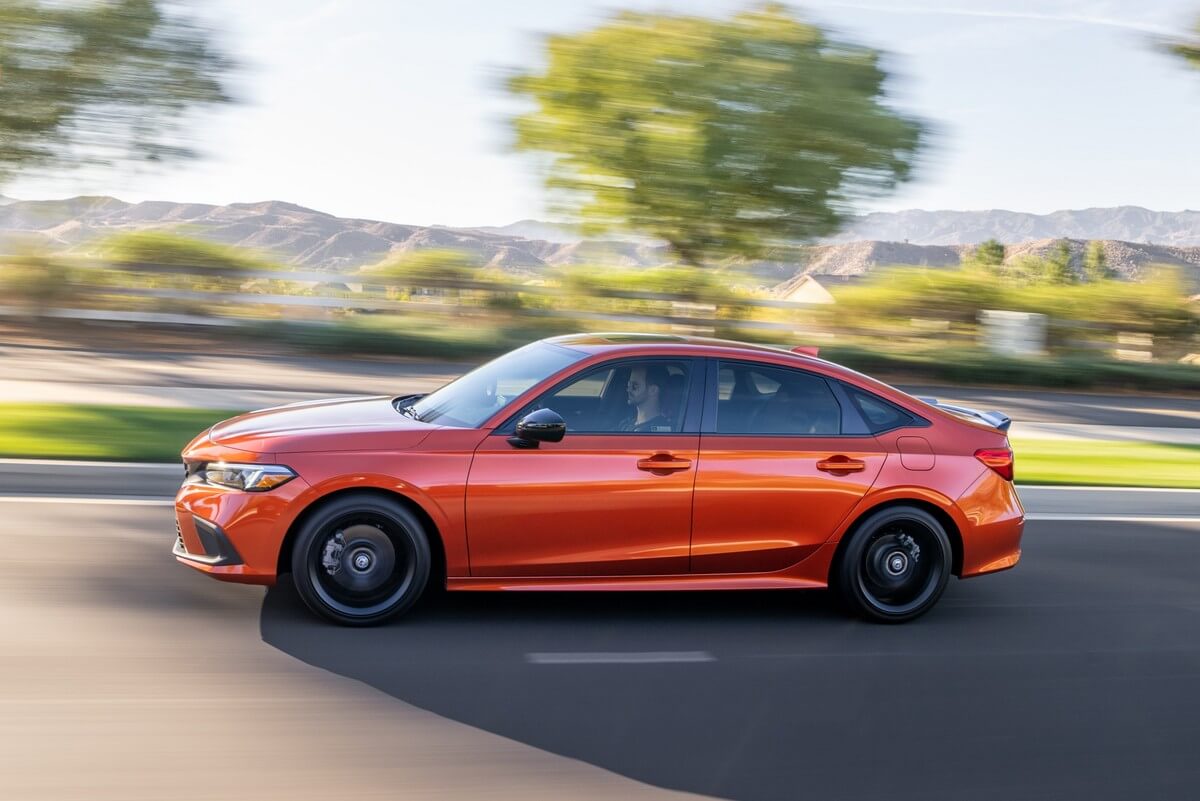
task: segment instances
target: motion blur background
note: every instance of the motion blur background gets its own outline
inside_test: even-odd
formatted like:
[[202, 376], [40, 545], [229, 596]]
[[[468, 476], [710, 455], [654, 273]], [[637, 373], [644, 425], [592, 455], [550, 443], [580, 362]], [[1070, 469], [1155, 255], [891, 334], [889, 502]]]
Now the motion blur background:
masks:
[[[249, 740], [228, 775], [245, 794], [421, 791], [511, 797], [650, 794], [645, 784], [737, 798], [795, 798], [785, 744], [795, 719], [824, 715], [853, 739], [875, 724], [868, 691], [851, 726], [833, 704], [814, 713], [744, 695], [746, 686], [789, 688], [798, 673], [853, 694], [891, 672], [923, 687], [989, 671], [998, 648], [1007, 670], [990, 691], [1027, 699], [985, 732], [961, 729], [960, 696], [900, 695], [922, 711], [916, 729], [949, 756], [938, 785], [883, 783], [924, 758], [895, 751], [847, 785], [843, 756], [808, 743], [813, 790], [837, 787], [845, 797], [938, 797], [938, 787], [965, 797], [1129, 797], [1113, 776], [1153, 774], [1158, 797], [1185, 797], [1200, 776], [1184, 757], [1195, 741], [1195, 651], [1179, 646], [1200, 605], [1190, 573], [1200, 484], [1200, 107], [1200, 9], [1194, 0], [916, 3], [550, 2], [408, 4], [369, 0], [2, 0], [0, 15], [0, 526], [5, 538], [38, 537], [39, 548], [9, 547], [0, 601], [14, 625], [2, 657], [0, 797], [182, 797], [174, 776], [193, 762], [180, 737], [193, 726]], [[215, 588], [172, 570], [168, 505], [180, 447], [209, 423], [248, 409], [336, 394], [424, 392], [529, 339], [582, 330], [699, 334], [785, 346], [819, 346], [821, 355], [913, 390], [1012, 413], [1017, 479], [1035, 517], [1029, 552], [1037, 566], [984, 595], [958, 591], [920, 635], [870, 634], [828, 613], [820, 599], [801, 609], [752, 601], [561, 602], [563, 620], [522, 601], [445, 601], [405, 635], [317, 632], [283, 589]], [[609, 671], [549, 684], [521, 656], [566, 644], [640, 651], [712, 649], [714, 674], [660, 672], [644, 685]], [[462, 731], [402, 703], [380, 706], [296, 662], [307, 662], [508, 740]], [[1073, 720], [1098, 740], [1052, 758], [1022, 735]], [[317, 698], [342, 751], [325, 774], [328, 743], [283, 707]], [[654, 714], [657, 746], [634, 749], [621, 715]], [[794, 636], [822, 644], [818, 664], [762, 647]], [[1001, 778], [985, 766], [996, 742], [1035, 779]], [[687, 689], [714, 701], [698, 719], [681, 713]], [[467, 665], [501, 672], [459, 696]], [[255, 703], [265, 705], [250, 734], [226, 728]], [[1037, 682], [1079, 672], [1078, 696]], [[1128, 554], [1122, 532], [1135, 523], [1146, 550]], [[573, 727], [570, 715], [614, 717], [609, 726]], [[182, 700], [172, 682], [185, 673], [197, 686]], [[1147, 697], [1112, 686], [1138, 676]], [[538, 748], [584, 760], [568, 769]], [[55, 767], [65, 754], [77, 760], [69, 777]], [[198, 703], [233, 688], [223, 707]], [[129, 761], [147, 748], [157, 767]], [[972, 628], [986, 617], [998, 641]]]
[[[979, 3], [951, 8], [830, 2], [799, 8], [714, 2], [607, 9], [592, 3], [451, 4], [418, 13], [390, 3], [20, 2], [0, 11], [0, 341], [82, 348], [269, 356], [405, 357], [469, 365], [534, 338], [577, 330], [631, 330], [711, 335], [787, 346], [818, 345], [825, 356], [896, 382], [1186, 393], [1200, 389], [1200, 212], [1185, 209], [1200, 181], [1196, 9], [1181, 1], [1150, 4], [1132, 16], [1117, 2]], [[84, 408], [69, 387], [8, 386], [0, 454], [129, 458], [127, 436], [87, 443], [127, 423], [140, 432], [136, 456], [172, 459], [187, 429], [245, 407], [242, 398], [178, 398], [209, 412], [183, 414], [169, 433], [141, 408], [137, 391]], [[10, 352], [8, 380], [26, 376]]]

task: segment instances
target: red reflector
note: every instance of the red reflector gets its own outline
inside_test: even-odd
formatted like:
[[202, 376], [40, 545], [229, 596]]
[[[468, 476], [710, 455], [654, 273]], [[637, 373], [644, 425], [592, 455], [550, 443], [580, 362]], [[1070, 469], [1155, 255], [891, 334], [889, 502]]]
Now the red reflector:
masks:
[[791, 352], [810, 356], [817, 357], [819, 353], [819, 348], [814, 346], [799, 346], [791, 349]]
[[1001, 448], [997, 449], [978, 449], [973, 456], [1008, 481], [1012, 481], [1014, 477], [1014, 461], [1013, 452], [1008, 448]]

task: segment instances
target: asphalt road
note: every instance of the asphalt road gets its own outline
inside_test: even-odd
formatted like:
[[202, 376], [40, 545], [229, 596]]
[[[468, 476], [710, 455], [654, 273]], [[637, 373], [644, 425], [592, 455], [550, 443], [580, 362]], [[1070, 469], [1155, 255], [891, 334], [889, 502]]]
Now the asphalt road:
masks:
[[891, 628], [845, 618], [825, 593], [471, 594], [435, 596], [398, 624], [363, 631], [330, 627], [308, 616], [286, 582], [269, 591], [214, 582], [174, 563], [169, 507], [10, 497], [0, 504], [0, 750], [0, 799], [651, 798], [674, 790], [732, 799], [1192, 799], [1200, 778], [1200, 628], [1200, 523], [1030, 522], [1021, 565], [1004, 574], [951, 584], [939, 607], [916, 623]]

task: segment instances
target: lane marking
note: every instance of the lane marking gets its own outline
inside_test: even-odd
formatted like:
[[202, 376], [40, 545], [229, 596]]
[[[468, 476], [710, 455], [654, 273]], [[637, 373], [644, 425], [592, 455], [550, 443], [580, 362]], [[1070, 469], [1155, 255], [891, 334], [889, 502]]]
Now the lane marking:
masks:
[[717, 660], [711, 653], [704, 651], [680, 651], [678, 652], [553, 652], [529, 653], [525, 655], [526, 661], [532, 664], [647, 664], [712, 662]]
[[135, 469], [169, 470], [182, 473], [182, 462], [157, 462], [153, 463], [133, 462], [113, 462], [98, 460], [70, 460], [0, 458], [0, 466], [8, 465], [34, 467], [69, 467]]
[[41, 706], [64, 705], [70, 706], [87, 705], [147, 705], [210, 706], [216, 703], [237, 705], [250, 704], [270, 705], [275, 704], [311, 704], [314, 699], [310, 697], [259, 697], [233, 698], [223, 695], [218, 697], [200, 698], [168, 696], [120, 697], [107, 698], [97, 697], [65, 698], [61, 697], [47, 698], [24, 698], [0, 699], [0, 707], [9, 706]]
[[33, 496], [0, 495], [0, 503], [45, 504], [98, 505], [129, 506], [174, 506], [174, 500], [170, 499], [147, 497], [131, 497], [115, 496], [93, 497], [37, 495]]
[[1138, 523], [1183, 523], [1187, 524], [1200, 523], [1200, 516], [1170, 516], [1102, 514], [1071, 514], [1049, 513], [1030, 513], [1026, 515], [1026, 520], [1033, 521], [1121, 522]]

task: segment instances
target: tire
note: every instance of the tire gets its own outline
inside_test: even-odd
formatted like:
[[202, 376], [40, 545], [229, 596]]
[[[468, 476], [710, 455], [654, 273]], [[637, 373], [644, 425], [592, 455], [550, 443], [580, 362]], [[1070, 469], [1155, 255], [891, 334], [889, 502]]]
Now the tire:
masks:
[[403, 505], [387, 497], [364, 493], [339, 497], [319, 508], [304, 521], [294, 543], [291, 559], [294, 584], [301, 598], [312, 611], [328, 620], [347, 626], [366, 626], [378, 624], [404, 613], [420, 598], [428, 582], [432, 559], [427, 533], [419, 519]]
[[943, 593], [950, 576], [953, 556], [951, 544], [944, 528], [934, 516], [919, 508], [908, 506], [895, 506], [871, 514], [856, 525], [834, 570], [835, 588], [852, 611], [868, 619], [880, 622], [897, 623], [917, 618], [934, 606]]

